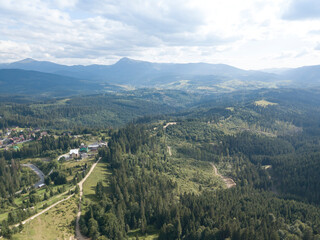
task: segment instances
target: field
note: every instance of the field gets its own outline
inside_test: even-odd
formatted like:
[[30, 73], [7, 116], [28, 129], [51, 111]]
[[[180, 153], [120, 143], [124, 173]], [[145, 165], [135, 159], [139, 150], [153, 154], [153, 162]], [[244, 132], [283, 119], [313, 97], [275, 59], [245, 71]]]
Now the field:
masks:
[[[193, 156], [181, 153], [181, 149], [190, 149], [200, 146], [199, 141], [210, 142], [211, 145], [218, 144], [213, 136], [217, 132], [218, 126], [222, 122], [233, 124], [230, 118], [217, 123], [203, 123], [199, 122], [193, 123], [181, 123], [170, 127], [167, 131], [166, 143], [171, 152], [167, 151], [168, 155], [167, 176], [178, 184], [178, 194], [188, 193], [192, 193], [197, 195], [204, 191], [213, 191], [227, 187], [220, 176], [216, 175], [211, 164], [214, 160], [209, 159], [206, 161], [200, 161]], [[221, 161], [217, 166], [220, 173], [220, 168], [222, 168], [221, 174], [228, 174], [231, 170], [231, 166]], [[226, 124], [226, 131], [230, 131], [230, 124]], [[183, 133], [188, 135], [189, 140], [183, 137], [181, 137]]]
[[256, 101], [253, 103], [257, 106], [265, 107], [269, 106], [278, 105], [278, 103], [275, 103], [264, 100], [258, 100], [260, 101]]
[[[94, 157], [90, 157], [81, 161], [77, 161], [73, 160], [67, 161], [60, 165], [60, 170], [67, 173], [67, 169], [72, 169], [72, 174], [69, 176], [67, 176], [68, 183], [63, 185], [51, 185], [47, 187], [39, 189], [35, 189], [34, 195], [39, 199], [37, 203], [33, 206], [36, 212], [42, 210], [64, 198], [69, 190], [74, 189], [74, 185], [71, 182], [77, 172], [80, 171], [81, 173], [80, 167], [86, 164], [90, 164], [94, 162]], [[18, 195], [14, 200], [14, 206], [8, 206], [8, 208], [0, 212], [0, 221], [7, 220], [8, 218], [8, 214], [10, 211], [14, 211], [23, 206], [24, 202], [29, 201], [29, 192], [22, 194]], [[37, 175], [30, 169], [26, 167], [22, 167], [22, 171], [24, 175], [30, 175], [34, 178], [34, 182], [39, 180], [38, 179]], [[29, 158], [22, 161], [24, 163], [28, 163], [36, 160], [41, 161], [47, 161], [43, 158]], [[50, 197], [50, 189], [54, 195]], [[45, 193], [48, 199], [44, 200]]]
[[212, 167], [209, 162], [202, 162], [191, 158], [187, 158], [181, 157], [183, 158], [171, 158], [171, 168], [168, 175], [172, 180], [178, 184], [178, 194], [189, 193], [199, 194], [202, 190], [214, 190], [219, 188], [223, 188], [224, 185], [220, 178], [214, 175]]
[[137, 236], [139, 238], [137, 239], [146, 240], [153, 240], [158, 239], [158, 233], [159, 231], [152, 226], [148, 226], [147, 231], [148, 233], [144, 235], [140, 232], [140, 229], [138, 229], [132, 230], [128, 232], [128, 239], [131, 240], [135, 240]]
[[48, 240], [65, 239], [73, 239], [74, 233], [74, 220], [76, 215], [77, 207], [77, 202], [75, 197], [73, 197], [68, 200], [62, 204], [60, 204], [38, 217], [28, 223], [24, 224], [24, 229], [18, 234], [14, 235], [12, 239], [17, 240], [40, 240], [44, 239]]
[[108, 176], [112, 174], [107, 170], [107, 163], [101, 162], [99, 162], [96, 167], [91, 174], [84, 183], [83, 186], [83, 192], [84, 200], [87, 201], [95, 201], [97, 200], [95, 196], [95, 190], [96, 184], [100, 181], [102, 181], [105, 188], [106, 187], [107, 188], [109, 183], [108, 182]]

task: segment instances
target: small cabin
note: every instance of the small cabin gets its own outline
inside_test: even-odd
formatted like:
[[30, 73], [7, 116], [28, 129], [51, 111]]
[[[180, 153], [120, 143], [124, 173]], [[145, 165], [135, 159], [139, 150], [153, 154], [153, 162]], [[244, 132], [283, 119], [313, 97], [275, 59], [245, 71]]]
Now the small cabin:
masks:
[[69, 153], [69, 157], [72, 158], [79, 158], [80, 154], [79, 156], [79, 149], [71, 149]]
[[85, 146], [83, 142], [79, 148], [79, 151], [82, 152], [88, 152], [88, 148], [86, 145]]
[[97, 151], [99, 147], [99, 144], [92, 144], [87, 147], [92, 151]]

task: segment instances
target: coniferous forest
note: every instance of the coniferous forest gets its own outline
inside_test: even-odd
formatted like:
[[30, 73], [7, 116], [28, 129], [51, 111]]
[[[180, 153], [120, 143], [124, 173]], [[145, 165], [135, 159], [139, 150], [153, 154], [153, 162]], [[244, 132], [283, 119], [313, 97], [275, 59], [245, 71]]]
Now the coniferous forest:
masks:
[[0, 239], [19, 240], [304, 240], [320, 240], [320, 0], [214, 0], [54, 0], [46, 1], [0, 0]]
[[[73, 99], [23, 103], [3, 102], [1, 106], [4, 110], [1, 122], [3, 131], [20, 123], [18, 127], [31, 127], [37, 124], [47, 131], [47, 136], [35, 136], [35, 140], [17, 149], [1, 149], [0, 154], [0, 166], [2, 210], [7, 206], [14, 207], [15, 194], [18, 190], [35, 182], [35, 176], [23, 172], [20, 162], [27, 158], [54, 158], [70, 149], [78, 147], [88, 135], [108, 142], [107, 147], [99, 148], [96, 159], [101, 158], [109, 173], [104, 179], [108, 185], [100, 181], [94, 186], [94, 200], [84, 205], [84, 210], [79, 221], [81, 233], [92, 239], [125, 239], [144, 238], [154, 234], [159, 239], [320, 239], [320, 109], [317, 103], [320, 97], [316, 91], [310, 91], [286, 89], [281, 91], [259, 90], [247, 93], [237, 92], [224, 95], [189, 98], [189, 103], [169, 107], [168, 102], [177, 100], [168, 94], [162, 101], [156, 91], [148, 94], [148, 103], [141, 102], [141, 92], [137, 91], [129, 104], [128, 97], [118, 97], [117, 102], [128, 102], [123, 107], [136, 109], [131, 116], [120, 114], [106, 103], [111, 99], [100, 95]], [[62, 168], [62, 163], [33, 161], [47, 174], [53, 168], [53, 173], [45, 181], [50, 185], [77, 183], [87, 171], [87, 166], [76, 166], [78, 170]], [[163, 110], [153, 114], [143, 104], [153, 105], [153, 101]], [[105, 111], [112, 111], [118, 122], [104, 120]], [[63, 124], [54, 125], [55, 119], [61, 115], [64, 119]], [[84, 105], [86, 117], [82, 119], [79, 107]], [[12, 219], [2, 224], [8, 231], [8, 223], [17, 222]], [[174, 97], [184, 99], [187, 95], [181, 93]], [[82, 140], [71, 136], [82, 135]], [[90, 117], [96, 120], [87, 124]], [[15, 114], [20, 117], [13, 122]], [[138, 109], [145, 109], [141, 115]], [[96, 102], [106, 102], [102, 106]], [[137, 106], [133, 107], [137, 99]]]

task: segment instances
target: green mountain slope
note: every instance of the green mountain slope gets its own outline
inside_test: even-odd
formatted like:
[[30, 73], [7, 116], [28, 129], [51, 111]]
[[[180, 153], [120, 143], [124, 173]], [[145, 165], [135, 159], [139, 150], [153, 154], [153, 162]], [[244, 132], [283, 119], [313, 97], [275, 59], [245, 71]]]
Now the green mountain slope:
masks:
[[70, 77], [40, 72], [15, 69], [2, 69], [0, 72], [0, 93], [3, 94], [30, 95], [37, 94], [45, 96], [59, 96], [74, 95], [82, 93], [92, 93], [96, 91], [101, 88], [101, 85], [94, 83]]

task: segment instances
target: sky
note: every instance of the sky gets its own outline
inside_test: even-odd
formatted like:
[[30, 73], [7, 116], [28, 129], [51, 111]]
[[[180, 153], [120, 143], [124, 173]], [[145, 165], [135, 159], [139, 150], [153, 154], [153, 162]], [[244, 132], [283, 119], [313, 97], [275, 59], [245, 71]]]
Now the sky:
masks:
[[272, 68], [295, 67], [320, 64], [320, 0], [314, 0], [0, 0], [0, 62], [11, 62], [29, 58], [69, 65], [80, 64], [112, 64], [124, 57], [153, 62], [169, 62], [180, 63], [195, 62], [222, 63], [246, 69], [263, 69]]

